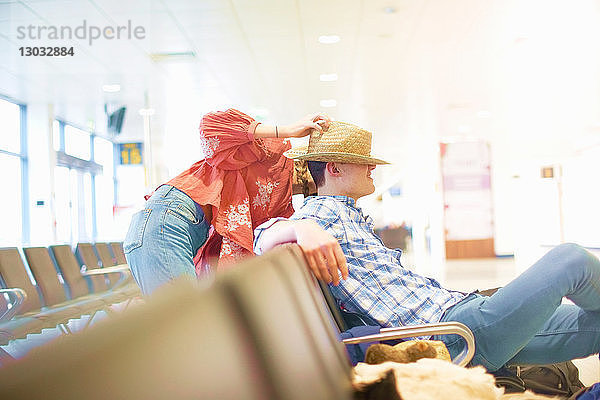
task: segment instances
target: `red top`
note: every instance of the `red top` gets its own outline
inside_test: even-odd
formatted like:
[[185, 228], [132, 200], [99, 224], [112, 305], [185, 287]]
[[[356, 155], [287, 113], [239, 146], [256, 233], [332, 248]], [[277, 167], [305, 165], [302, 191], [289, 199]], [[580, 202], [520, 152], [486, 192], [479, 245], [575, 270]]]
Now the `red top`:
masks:
[[253, 254], [253, 228], [275, 216], [289, 217], [293, 212], [291, 199], [293, 162], [282, 154], [291, 147], [288, 140], [269, 138], [254, 138], [254, 132], [258, 123], [252, 118], [233, 108], [223, 112], [213, 112], [204, 116], [200, 125], [201, 144], [205, 158], [193, 164], [190, 168], [166, 183], [173, 186], [185, 193], [199, 205], [212, 205], [211, 233], [205, 245], [199, 251], [195, 259], [197, 275], [207, 268], [209, 259], [218, 257], [220, 266], [225, 265], [242, 257]]

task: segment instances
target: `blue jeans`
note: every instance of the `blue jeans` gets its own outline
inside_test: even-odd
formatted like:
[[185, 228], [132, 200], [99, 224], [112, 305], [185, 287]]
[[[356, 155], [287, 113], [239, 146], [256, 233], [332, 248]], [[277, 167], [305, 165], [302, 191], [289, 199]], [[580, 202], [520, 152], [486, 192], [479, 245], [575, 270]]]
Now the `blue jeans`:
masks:
[[[445, 312], [442, 321], [458, 321], [468, 326], [475, 335], [476, 351], [472, 364], [481, 365], [493, 372], [506, 364], [542, 364], [558, 362], [587, 356], [600, 352], [600, 260], [576, 244], [562, 244], [553, 249], [522, 274], [490, 297], [472, 294]], [[465, 343], [456, 334], [436, 337], [444, 342], [453, 356], [457, 354]], [[560, 304], [563, 297], [570, 299], [575, 305]]]
[[182, 275], [196, 277], [193, 258], [200, 247], [206, 242], [210, 226], [210, 223], [205, 220], [202, 208], [184, 193], [170, 185], [161, 185], [148, 200], [144, 209], [133, 216], [130, 226], [123, 245], [127, 261], [133, 276], [144, 294], [149, 294], [162, 285]]

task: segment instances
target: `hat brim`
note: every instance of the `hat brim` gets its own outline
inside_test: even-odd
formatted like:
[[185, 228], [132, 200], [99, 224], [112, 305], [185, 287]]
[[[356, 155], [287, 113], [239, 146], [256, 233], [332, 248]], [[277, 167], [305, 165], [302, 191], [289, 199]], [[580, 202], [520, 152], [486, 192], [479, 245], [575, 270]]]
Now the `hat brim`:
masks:
[[380, 159], [348, 153], [336, 152], [323, 152], [307, 153], [307, 146], [302, 146], [300, 147], [294, 148], [287, 151], [284, 154], [287, 158], [308, 161], [335, 162], [359, 164], [380, 165], [391, 164], [388, 162]]

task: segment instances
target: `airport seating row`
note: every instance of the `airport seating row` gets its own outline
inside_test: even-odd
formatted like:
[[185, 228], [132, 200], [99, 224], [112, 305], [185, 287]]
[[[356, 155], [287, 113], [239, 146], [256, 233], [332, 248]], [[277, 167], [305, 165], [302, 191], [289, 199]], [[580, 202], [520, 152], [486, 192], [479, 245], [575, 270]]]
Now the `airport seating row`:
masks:
[[[143, 304], [130, 309], [109, 320], [99, 322], [88, 330], [48, 344], [0, 369], [0, 398], [21, 399], [39, 398], [52, 399], [135, 399], [272, 399], [289, 400], [352, 399], [353, 393], [351, 385], [352, 369], [333, 317], [314, 278], [308, 271], [304, 257], [297, 245], [289, 245], [247, 260], [217, 275], [214, 281], [179, 280], [158, 290]], [[461, 366], [469, 362], [474, 350], [473, 336], [464, 325], [456, 323], [442, 323], [416, 327], [394, 328], [381, 335], [352, 339], [373, 342], [383, 336], [387, 339], [444, 333], [458, 334], [466, 338], [468, 349], [462, 360], [456, 360]]]
[[[120, 243], [113, 244], [118, 253], [113, 255], [108, 249], [108, 244], [96, 243], [95, 247], [103, 258], [103, 262], [95, 258], [93, 245], [88, 243], [79, 243], [77, 249], [86, 267], [83, 272], [80, 263], [69, 245], [58, 245], [47, 247], [22, 248], [26, 261], [25, 263], [18, 248], [14, 247], [0, 249], [0, 276], [3, 286], [0, 297], [0, 310], [5, 311], [0, 316], [0, 346], [4, 346], [12, 340], [23, 338], [32, 333], [38, 333], [47, 328], [60, 327], [66, 334], [70, 332], [67, 324], [69, 320], [79, 318], [84, 315], [89, 315], [88, 323], [99, 310], [110, 312], [112, 305], [130, 300], [141, 295], [139, 289], [131, 278], [127, 264], [116, 264], [125, 259], [119, 251]], [[106, 280], [107, 276], [111, 278], [109, 284]]]

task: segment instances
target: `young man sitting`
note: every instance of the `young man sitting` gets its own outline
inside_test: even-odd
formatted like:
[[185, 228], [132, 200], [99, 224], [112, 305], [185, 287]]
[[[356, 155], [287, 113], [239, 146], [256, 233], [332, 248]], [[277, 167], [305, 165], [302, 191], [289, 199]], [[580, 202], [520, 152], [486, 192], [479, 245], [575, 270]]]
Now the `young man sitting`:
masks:
[[[371, 133], [351, 124], [332, 122], [328, 130], [311, 134], [308, 147], [290, 150], [285, 154], [290, 158], [305, 160], [317, 186], [318, 195], [306, 198], [304, 204], [288, 220], [281, 218], [272, 219], [255, 230], [255, 251], [260, 253], [282, 242], [297, 241], [304, 250], [310, 268], [318, 278], [330, 283], [332, 294], [350, 311], [367, 314], [384, 327], [455, 321], [461, 322], [471, 328], [476, 340], [476, 353], [472, 362], [494, 371], [506, 364], [544, 364], [584, 357], [598, 352], [600, 348], [600, 261], [580, 246], [573, 244], [563, 244], [553, 249], [521, 275], [489, 297], [473, 293], [464, 293], [445, 289], [435, 280], [415, 274], [401, 266], [400, 250], [388, 249], [373, 231], [373, 223], [356, 204], [356, 200], [375, 191], [371, 172], [376, 165], [388, 163], [371, 156]], [[463, 341], [453, 334], [434, 339], [444, 341], [453, 357], [462, 349]], [[563, 297], [569, 298], [575, 305], [561, 304]]]

